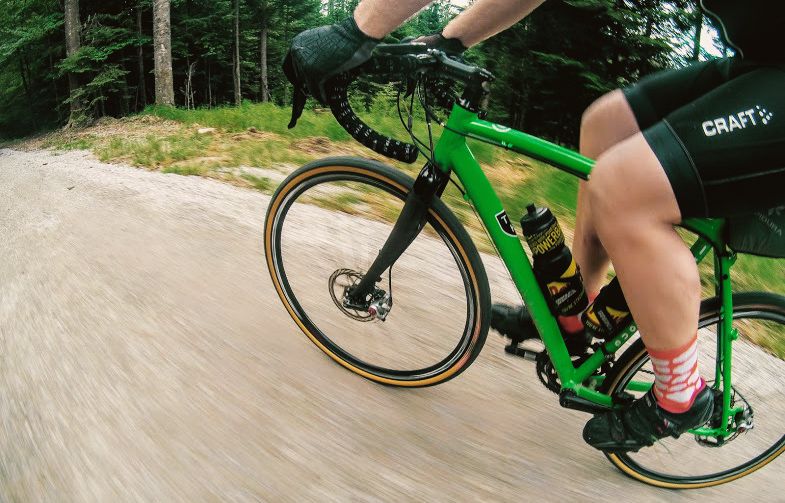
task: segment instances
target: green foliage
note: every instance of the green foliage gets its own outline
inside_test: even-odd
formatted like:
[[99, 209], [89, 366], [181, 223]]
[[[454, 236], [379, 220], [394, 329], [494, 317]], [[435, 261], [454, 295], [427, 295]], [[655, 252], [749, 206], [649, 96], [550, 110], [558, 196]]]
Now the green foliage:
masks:
[[0, 138], [19, 136], [33, 131], [49, 129], [63, 119], [58, 106], [65, 93], [64, 85], [53, 78], [54, 70], [53, 65], [62, 57], [64, 50], [62, 30], [63, 16], [57, 0], [0, 0]]
[[[497, 76], [491, 95], [491, 118], [566, 144], [575, 144], [581, 110], [599, 95], [657, 69], [685, 63], [692, 43], [691, 31], [696, 20], [694, 6], [689, 0], [571, 0], [546, 3], [525, 21], [467, 52], [467, 59], [488, 66]], [[80, 0], [82, 48], [69, 58], [65, 58], [62, 7], [57, 0], [2, 0], [0, 14], [0, 136], [12, 136], [65, 123], [69, 102], [67, 75], [76, 75], [79, 88], [74, 98], [85, 104], [85, 120], [105, 115], [122, 116], [142, 109], [153, 100], [151, 0]], [[172, 0], [173, 65], [177, 105], [208, 108], [232, 104], [233, 0]], [[241, 94], [254, 102], [262, 101], [261, 42], [266, 35], [268, 89], [274, 103], [287, 104], [291, 92], [279, 66], [294, 35], [304, 29], [347, 17], [359, 0], [240, 0]], [[439, 0], [392, 34], [390, 40], [439, 31], [461, 8], [446, 0]], [[390, 87], [368, 83], [358, 86], [360, 110], [377, 115], [381, 111], [391, 111], [390, 118], [380, 126], [400, 133], [391, 104]], [[222, 110], [226, 123], [259, 127], [260, 120], [234, 116]], [[320, 135], [341, 139], [346, 137], [332, 125]], [[304, 136], [309, 136], [313, 125], [303, 124]], [[137, 23], [137, 14], [141, 12], [141, 27]]]
[[[629, 84], [644, 75], [678, 62], [673, 57], [676, 47], [668, 45], [668, 39], [657, 35], [653, 28], [668, 23], [668, 17], [662, 12], [672, 12], [667, 6], [675, 6], [678, 2], [651, 0], [632, 0], [613, 2], [606, 0], [582, 0], [566, 2], [547, 2], [524, 21], [485, 43], [482, 51], [474, 54], [480, 63], [484, 64], [498, 77], [493, 87], [491, 116], [498, 121], [565, 144], [576, 145], [581, 112], [596, 98], [612, 89]], [[688, 15], [681, 11], [667, 15]]]
[[[17, 20], [25, 19], [23, 23], [18, 25], [14, 25], [8, 24], [0, 33], [2, 36], [0, 48], [0, 64], [5, 62], [17, 52], [46, 38], [61, 27], [63, 23], [62, 16], [57, 13], [21, 15], [19, 12]], [[12, 13], [5, 13], [8, 17], [12, 17]]]
[[[438, 0], [423, 10], [415, 17], [407, 23], [400, 27], [391, 34], [390, 38], [399, 40], [405, 37], [415, 37], [428, 34], [439, 33], [448, 22], [463, 9], [446, 0]], [[345, 14], [341, 17], [344, 17], [349, 14]]]
[[[193, 64], [192, 83], [195, 104], [208, 107], [233, 103], [232, 66], [233, 35], [233, 0], [182, 0], [173, 4], [172, 17], [173, 48], [175, 91], [178, 104], [185, 104], [185, 84], [189, 69]], [[260, 76], [260, 38], [263, 27], [267, 32], [268, 84], [273, 98], [282, 104], [286, 100], [289, 92], [280, 66], [292, 37], [304, 29], [324, 23], [324, 18], [320, 14], [320, 0], [240, 0], [240, 38], [242, 95], [262, 102]]]

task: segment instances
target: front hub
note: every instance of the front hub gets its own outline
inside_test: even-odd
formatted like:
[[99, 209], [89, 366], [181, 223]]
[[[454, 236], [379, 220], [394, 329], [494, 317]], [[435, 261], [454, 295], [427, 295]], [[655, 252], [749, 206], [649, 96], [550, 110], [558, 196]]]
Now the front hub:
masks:
[[392, 296], [384, 290], [374, 285], [372, 291], [363, 298], [356, 298], [352, 293], [365, 275], [350, 269], [338, 269], [329, 277], [328, 286], [332, 300], [342, 313], [357, 321], [365, 322], [377, 319], [384, 321], [392, 308]]

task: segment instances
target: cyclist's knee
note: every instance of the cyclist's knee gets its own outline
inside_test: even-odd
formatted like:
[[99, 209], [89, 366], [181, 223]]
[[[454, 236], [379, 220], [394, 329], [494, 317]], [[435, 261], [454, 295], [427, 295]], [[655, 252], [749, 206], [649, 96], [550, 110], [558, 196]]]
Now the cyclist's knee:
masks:
[[604, 219], [617, 214], [623, 218], [623, 207], [626, 203], [626, 192], [620, 184], [621, 171], [620, 158], [611, 152], [610, 155], [601, 155], [592, 170], [590, 180], [585, 186], [588, 196], [589, 205], [595, 220]]
[[645, 140], [640, 134], [617, 145], [603, 153], [598, 159], [585, 186], [592, 215], [592, 219], [601, 239], [605, 239], [602, 230], [609, 225], [626, 233], [634, 234], [654, 226], [671, 226], [680, 221], [679, 211], [669, 182], [657, 158], [650, 150]]
[[585, 185], [588, 190], [589, 204], [592, 209], [592, 218], [601, 241], [617, 235], [634, 234], [637, 229], [653, 224], [653, 214], [641, 206], [641, 188], [636, 176], [635, 170], [630, 168], [628, 159], [612, 148], [611, 150], [600, 156], [591, 174], [591, 180]]

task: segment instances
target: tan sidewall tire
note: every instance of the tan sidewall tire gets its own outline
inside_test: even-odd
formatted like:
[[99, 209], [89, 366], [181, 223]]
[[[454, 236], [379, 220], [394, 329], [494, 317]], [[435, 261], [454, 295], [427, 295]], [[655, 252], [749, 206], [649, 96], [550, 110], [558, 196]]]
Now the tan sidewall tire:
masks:
[[420, 379], [398, 379], [376, 374], [346, 360], [331, 350], [315, 328], [307, 326], [298, 315], [287, 297], [275, 263], [276, 259], [275, 239], [280, 210], [288, 210], [281, 207], [287, 196], [301, 185], [316, 177], [334, 173], [348, 173], [371, 178], [404, 193], [409, 191], [413, 183], [411, 178], [381, 163], [361, 159], [340, 157], [325, 159], [308, 164], [291, 174], [280, 186], [272, 197], [265, 221], [264, 244], [267, 265], [275, 288], [282, 302], [292, 318], [307, 337], [321, 350], [335, 361], [349, 370], [368, 379], [387, 385], [410, 387], [430, 386], [444, 382], [456, 376], [466, 369], [478, 355], [484, 343], [489, 326], [490, 296], [486, 274], [477, 250], [463, 227], [454, 215], [440, 199], [434, 199], [429, 216], [441, 228], [445, 231], [445, 235], [457, 251], [470, 279], [473, 295], [475, 318], [469, 332], [470, 342], [453, 364], [433, 375]]

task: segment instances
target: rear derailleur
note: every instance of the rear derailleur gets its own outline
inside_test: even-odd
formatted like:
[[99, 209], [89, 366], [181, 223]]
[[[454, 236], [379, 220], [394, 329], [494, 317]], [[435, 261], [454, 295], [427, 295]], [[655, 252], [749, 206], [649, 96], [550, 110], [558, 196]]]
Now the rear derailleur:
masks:
[[[730, 418], [728, 427], [731, 432], [728, 436], [703, 436], [695, 435], [695, 439], [697, 443], [705, 447], [720, 447], [733, 440], [741, 434], [754, 428], [754, 413], [752, 408], [744, 397], [733, 387], [731, 394], [731, 408], [736, 405], [737, 399], [743, 402], [743, 409]], [[717, 429], [722, 425], [723, 409], [723, 394], [722, 390], [714, 389], [714, 409], [711, 418], [707, 424], [708, 428]], [[707, 386], [711, 384], [707, 382]]]

